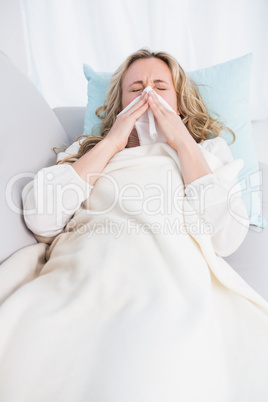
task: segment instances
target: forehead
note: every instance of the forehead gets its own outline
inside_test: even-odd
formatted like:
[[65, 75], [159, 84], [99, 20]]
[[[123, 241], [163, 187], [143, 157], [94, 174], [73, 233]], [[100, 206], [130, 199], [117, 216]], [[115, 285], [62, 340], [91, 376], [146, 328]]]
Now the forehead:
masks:
[[123, 86], [131, 85], [132, 82], [140, 80], [145, 81], [148, 79], [161, 79], [168, 82], [172, 82], [172, 77], [171, 72], [169, 68], [165, 62], [159, 59], [155, 58], [149, 58], [147, 59], [139, 59], [132, 63], [127, 70], [124, 76], [123, 81]]

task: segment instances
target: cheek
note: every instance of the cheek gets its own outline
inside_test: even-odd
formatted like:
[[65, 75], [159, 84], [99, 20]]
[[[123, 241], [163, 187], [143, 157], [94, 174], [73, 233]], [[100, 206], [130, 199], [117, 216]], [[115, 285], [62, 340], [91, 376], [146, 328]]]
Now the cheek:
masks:
[[174, 93], [163, 91], [156, 91], [158, 95], [159, 95], [172, 107], [174, 111], [177, 111], [178, 107], [177, 106], [177, 100], [176, 93]]
[[130, 92], [131, 93], [122, 94], [122, 110], [126, 108], [133, 100], [139, 96], [140, 96], [140, 95], [139, 91], [138, 93]]

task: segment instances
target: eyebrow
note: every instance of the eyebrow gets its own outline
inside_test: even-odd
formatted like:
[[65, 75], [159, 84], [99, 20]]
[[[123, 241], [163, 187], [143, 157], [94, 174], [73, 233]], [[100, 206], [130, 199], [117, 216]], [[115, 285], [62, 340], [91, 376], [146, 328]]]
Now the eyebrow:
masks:
[[[132, 84], [131, 83], [129, 87], [130, 87], [136, 84], [140, 84], [143, 85], [143, 81], [142, 80], [138, 80], [136, 82], [135, 80]], [[157, 83], [163, 83], [168, 84], [166, 81], [159, 79], [157, 79], [152, 82]]]

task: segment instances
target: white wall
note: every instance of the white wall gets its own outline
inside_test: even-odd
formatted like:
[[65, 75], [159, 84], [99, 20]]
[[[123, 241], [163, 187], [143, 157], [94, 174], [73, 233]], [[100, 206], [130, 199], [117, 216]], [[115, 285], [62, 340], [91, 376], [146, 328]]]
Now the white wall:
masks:
[[28, 69], [27, 51], [25, 37], [25, 33], [23, 23], [23, 17], [21, 4], [21, 0], [0, 0], [0, 50], [8, 55], [14, 63], [18, 67], [26, 74], [28, 75], [29, 67]]

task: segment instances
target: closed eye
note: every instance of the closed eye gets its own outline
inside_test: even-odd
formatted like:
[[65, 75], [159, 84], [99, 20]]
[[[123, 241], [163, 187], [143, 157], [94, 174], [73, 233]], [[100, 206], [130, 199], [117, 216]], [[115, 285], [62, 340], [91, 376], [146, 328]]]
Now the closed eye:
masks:
[[[135, 90], [130, 91], [132, 92], [138, 92], [144, 90], [142, 89], [137, 89]], [[166, 88], [155, 88], [158, 90], [162, 91], [166, 90]]]

